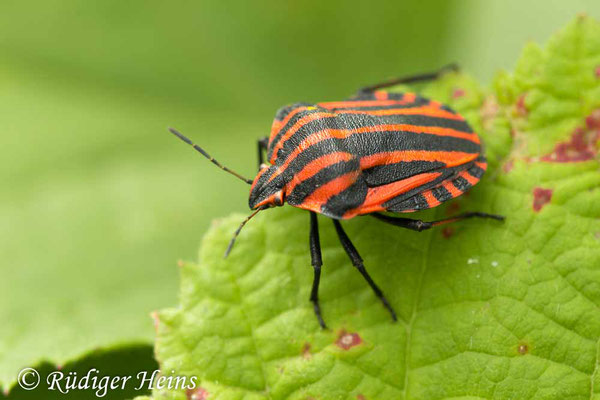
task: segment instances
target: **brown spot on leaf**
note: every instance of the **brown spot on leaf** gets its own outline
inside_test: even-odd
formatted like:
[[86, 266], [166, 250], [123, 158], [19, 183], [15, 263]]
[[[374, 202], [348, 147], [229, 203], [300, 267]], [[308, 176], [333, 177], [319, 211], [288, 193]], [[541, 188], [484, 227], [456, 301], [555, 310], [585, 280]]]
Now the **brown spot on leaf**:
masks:
[[600, 65], [596, 67], [594, 73], [596, 78], [600, 78]]
[[361, 394], [358, 394], [356, 397], [357, 400], [367, 400], [365, 396]]
[[533, 188], [533, 208], [535, 212], [539, 212], [546, 204], [550, 202], [552, 197], [553, 191], [552, 189], [546, 189], [539, 187]]
[[450, 238], [454, 233], [455, 232], [454, 228], [448, 226], [442, 229], [442, 236], [446, 239]]
[[522, 94], [517, 100], [515, 107], [516, 113], [521, 116], [525, 116], [527, 115], [529, 110], [527, 108], [525, 102], [526, 94]]
[[452, 93], [452, 98], [455, 99], [465, 96], [466, 93], [464, 89], [459, 88], [455, 88]]
[[502, 167], [502, 171], [506, 173], [508, 173], [513, 169], [514, 165], [514, 160], [512, 159], [510, 159], [504, 163]]
[[597, 240], [600, 240], [600, 231], [596, 231], [594, 235]]
[[209, 397], [209, 392], [204, 389], [205, 388], [199, 387], [198, 388], [192, 389], [187, 389], [186, 394], [187, 399], [190, 400], [207, 400]]
[[311, 344], [307, 342], [303, 345], [301, 352], [304, 359], [310, 359], [312, 356], [310, 351], [311, 347]]
[[177, 261], [178, 268], [179, 267], [183, 267], [185, 265], [184, 261], [180, 259], [180, 260]]
[[528, 345], [526, 344], [520, 344], [517, 349], [519, 353], [519, 354], [524, 355], [528, 353], [529, 351]]
[[335, 343], [339, 347], [345, 350], [349, 350], [351, 348], [361, 344], [362, 340], [358, 333], [350, 333], [343, 330], [339, 333], [338, 338]]
[[585, 119], [585, 127], [579, 127], [574, 130], [568, 141], [558, 143], [552, 152], [542, 157], [540, 160], [550, 162], [576, 162], [594, 159], [597, 153], [597, 143], [600, 138], [600, 109], [596, 109]]
[[590, 115], [586, 117], [586, 126], [588, 130], [591, 130], [600, 128], [600, 109], [595, 109]]

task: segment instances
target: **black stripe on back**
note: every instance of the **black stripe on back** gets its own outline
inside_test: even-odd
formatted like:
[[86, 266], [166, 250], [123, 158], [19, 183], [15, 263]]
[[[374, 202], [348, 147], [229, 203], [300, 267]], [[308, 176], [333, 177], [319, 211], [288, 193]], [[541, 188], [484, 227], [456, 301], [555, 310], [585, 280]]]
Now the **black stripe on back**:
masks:
[[[418, 193], [405, 200], [396, 204], [394, 208], [398, 208], [398, 211], [415, 210], [420, 210], [428, 208], [429, 206], [425, 198], [422, 194]], [[391, 208], [388, 208], [389, 211], [395, 211]]]
[[457, 177], [451, 182], [454, 187], [460, 191], [463, 192], [467, 191], [471, 186], [471, 185], [465, 178], [458, 176], [460, 177]]
[[358, 207], [364, 203], [368, 192], [368, 188], [364, 180], [359, 177], [355, 183], [346, 189], [330, 198], [325, 205], [323, 205], [321, 210], [323, 214], [334, 218], [342, 218], [347, 211]]
[[373, 187], [408, 178], [415, 175], [435, 170], [440, 168], [445, 167], [445, 163], [437, 161], [412, 161], [408, 162], [402, 162], [377, 166], [364, 170], [363, 173], [368, 186]]
[[452, 198], [452, 194], [446, 189], [442, 186], [437, 186], [439, 187], [436, 187], [431, 190], [433, 195], [438, 201], [443, 202], [448, 200]]
[[467, 172], [467, 173], [475, 178], [480, 179], [483, 175], [485, 171], [481, 168], [475, 165], [474, 165], [468, 169]]

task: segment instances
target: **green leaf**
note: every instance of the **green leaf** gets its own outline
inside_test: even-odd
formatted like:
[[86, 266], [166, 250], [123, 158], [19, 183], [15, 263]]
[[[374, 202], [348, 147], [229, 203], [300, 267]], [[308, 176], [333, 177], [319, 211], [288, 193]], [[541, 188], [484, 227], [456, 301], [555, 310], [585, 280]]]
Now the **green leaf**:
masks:
[[[4, 395], [0, 392], [0, 399], [13, 400], [34, 400], [38, 399], [51, 400], [59, 399], [82, 400], [100, 398], [109, 400], [130, 398], [149, 392], [148, 384], [143, 381], [143, 377], [151, 376], [158, 366], [154, 359], [151, 346], [126, 344], [105, 349], [97, 349], [86, 354], [78, 360], [58, 366], [47, 362], [32, 366], [38, 372], [40, 379], [39, 385], [30, 391], [15, 385], [9, 393]], [[111, 390], [109, 380], [116, 378], [117, 388]], [[48, 390], [49, 383], [56, 379], [52, 390]], [[67, 381], [69, 377], [76, 387], [71, 387]], [[29, 376], [27, 382], [33, 383], [33, 378]], [[61, 374], [61, 378], [54, 378], [56, 373]], [[131, 377], [124, 382], [121, 377]], [[137, 375], [145, 371], [146, 375]], [[88, 389], [83, 388], [87, 383]], [[84, 380], [88, 374], [88, 381]], [[78, 388], [79, 383], [82, 387]]]
[[[379, 283], [398, 313], [399, 321], [395, 324], [346, 257], [327, 218], [320, 218], [324, 264], [320, 293], [324, 317], [331, 330], [320, 330], [308, 298], [312, 276], [308, 248], [308, 214], [290, 207], [262, 212], [245, 228], [228, 260], [222, 257], [228, 241], [243, 216], [235, 215], [215, 223], [203, 240], [198, 263], [182, 264], [180, 306], [159, 312], [156, 354], [164, 373], [199, 377], [197, 398], [236, 399], [600, 399], [600, 175], [595, 138], [599, 130], [593, 112], [600, 107], [600, 79], [594, 74], [600, 64], [600, 28], [597, 22], [581, 16], [553, 38], [545, 49], [527, 46], [514, 74], [499, 76], [491, 94], [463, 75], [451, 75], [421, 90], [424, 94], [452, 105], [469, 120], [485, 140], [491, 167], [479, 185], [449, 205], [413, 215], [428, 221], [458, 212], [476, 210], [506, 215], [506, 221], [470, 220], [419, 233], [384, 225], [366, 216], [343, 223], [375, 281]], [[192, 391], [157, 390], [157, 398], [194, 399]]]

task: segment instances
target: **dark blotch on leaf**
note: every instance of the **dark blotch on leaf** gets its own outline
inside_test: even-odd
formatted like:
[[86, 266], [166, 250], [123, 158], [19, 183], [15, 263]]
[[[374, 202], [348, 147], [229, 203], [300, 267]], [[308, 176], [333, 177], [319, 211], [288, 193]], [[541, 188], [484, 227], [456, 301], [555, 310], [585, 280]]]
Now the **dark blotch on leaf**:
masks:
[[594, 159], [597, 153], [596, 145], [600, 137], [600, 109], [596, 109], [585, 119], [585, 127], [579, 127], [574, 130], [569, 140], [564, 142], [558, 143], [552, 153], [546, 155], [541, 158], [542, 161], [555, 162], [572, 162], [585, 161]]
[[596, 78], [600, 78], [600, 66], [597, 66], [595, 69], [594, 73]]
[[546, 189], [537, 187], [533, 189], [533, 208], [535, 212], [539, 212], [545, 205], [551, 201], [553, 190], [551, 189]]
[[467, 93], [463, 90], [465, 89], [457, 88], [453, 90], [452, 94], [452, 98], [455, 99], [462, 97]]
[[356, 400], [367, 400], [365, 396], [361, 394], [358, 394], [356, 398], [358, 399]]
[[502, 169], [503, 172], [508, 173], [513, 169], [514, 165], [514, 160], [510, 159], [503, 164]]
[[455, 232], [454, 228], [450, 227], [446, 227], [442, 229], [442, 236], [447, 239], [453, 236], [454, 232]]
[[312, 355], [310, 354], [311, 344], [307, 342], [303, 345], [301, 352], [304, 359], [310, 359]]
[[525, 103], [526, 94], [522, 94], [517, 100], [515, 106], [517, 114], [521, 116], [525, 116], [528, 114], [528, 110]]
[[199, 387], [198, 388], [192, 389], [188, 389], [186, 392], [186, 396], [188, 400], [207, 400], [209, 397], [209, 392], [204, 389], [205, 388]]
[[361, 344], [362, 340], [358, 333], [350, 333], [342, 330], [339, 335], [335, 343], [339, 347], [345, 350], [347, 350], [351, 348]]

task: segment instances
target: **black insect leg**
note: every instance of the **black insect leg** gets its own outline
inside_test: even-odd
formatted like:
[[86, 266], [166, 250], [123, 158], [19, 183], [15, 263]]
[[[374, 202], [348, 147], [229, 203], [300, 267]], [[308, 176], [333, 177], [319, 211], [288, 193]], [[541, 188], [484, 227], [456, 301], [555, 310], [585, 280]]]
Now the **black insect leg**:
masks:
[[506, 218], [503, 216], [479, 212], [467, 212], [455, 216], [440, 220], [430, 222], [405, 218], [399, 218], [377, 213], [369, 214], [381, 221], [404, 228], [417, 231], [422, 231], [437, 226], [458, 221], [465, 219], [477, 217], [478, 218], [488, 218], [502, 221]]
[[364, 267], [363, 261], [357, 250], [343, 229], [340, 222], [334, 219], [333, 222], [342, 246], [350, 258], [352, 263], [362, 275], [374, 292], [391, 314], [393, 320], [396, 321], [397, 317], [395, 312], [384, 295], [379, 287], [374, 282]]
[[424, 82], [434, 80], [438, 78], [445, 73], [452, 71], [458, 71], [459, 68], [457, 64], [450, 64], [443, 67], [437, 71], [428, 73], [421, 74], [405, 77], [396, 78], [361, 88], [358, 93], [369, 93], [379, 89], [385, 88], [401, 84], [406, 84], [420, 82]]
[[323, 330], [327, 328], [322, 317], [321, 312], [318, 295], [318, 291], [320, 280], [322, 261], [320, 242], [317, 217], [316, 213], [311, 211], [310, 214], [310, 234], [309, 239], [311, 258], [311, 262], [314, 272], [313, 282], [310, 296], [310, 300], [313, 304], [314, 311], [320, 325]]
[[260, 170], [260, 166], [264, 163], [264, 158], [263, 151], [266, 151], [268, 146], [268, 139], [267, 137], [263, 137], [257, 141], [258, 155], [258, 162], [259, 168]]

